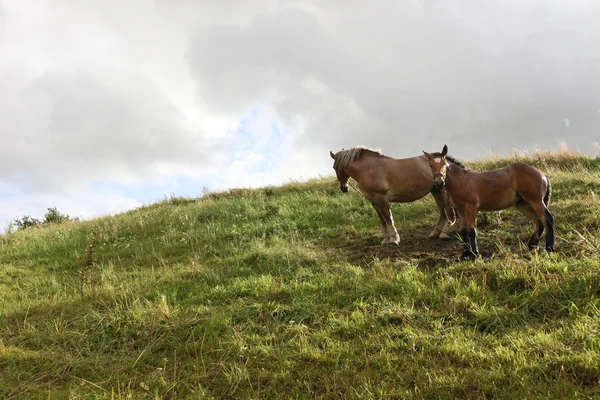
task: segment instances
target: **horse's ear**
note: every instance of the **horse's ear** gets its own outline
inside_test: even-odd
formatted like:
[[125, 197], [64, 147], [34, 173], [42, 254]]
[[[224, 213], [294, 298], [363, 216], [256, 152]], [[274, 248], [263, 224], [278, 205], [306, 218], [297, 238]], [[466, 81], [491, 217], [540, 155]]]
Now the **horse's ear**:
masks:
[[448, 151], [448, 149], [447, 145], [444, 145], [441, 155], [444, 156], [446, 156]]
[[431, 154], [422, 150], [422, 151], [427, 158], [430, 159], [432, 158]]
[[335, 160], [336, 159], [335, 155], [331, 150], [330, 153], [331, 158]]

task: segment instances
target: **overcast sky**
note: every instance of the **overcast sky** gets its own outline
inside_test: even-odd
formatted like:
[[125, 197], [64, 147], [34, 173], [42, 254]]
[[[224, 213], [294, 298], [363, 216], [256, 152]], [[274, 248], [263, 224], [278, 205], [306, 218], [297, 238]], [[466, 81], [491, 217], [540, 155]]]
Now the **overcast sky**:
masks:
[[400, 158], [420, 154], [421, 149], [436, 151], [447, 143], [452, 154], [468, 160], [483, 157], [488, 151], [509, 153], [512, 149], [557, 148], [560, 142], [595, 157], [600, 137], [600, 2], [595, 0], [542, 0], [460, 1], [444, 0], [366, 1], [220, 0], [0, 0], [0, 231], [10, 220], [26, 215], [41, 218], [48, 207], [56, 206], [61, 212], [85, 218], [122, 211], [159, 200], [166, 195], [199, 197], [204, 186], [212, 191], [235, 187], [255, 187], [332, 174], [329, 151], [360, 145], [381, 148], [385, 154]]

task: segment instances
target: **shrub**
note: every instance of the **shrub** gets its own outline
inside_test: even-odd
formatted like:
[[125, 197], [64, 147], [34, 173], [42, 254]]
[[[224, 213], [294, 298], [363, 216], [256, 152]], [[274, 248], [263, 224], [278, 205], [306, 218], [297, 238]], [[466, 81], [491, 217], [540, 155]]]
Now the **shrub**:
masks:
[[42, 222], [39, 220], [35, 218], [31, 218], [30, 216], [26, 215], [19, 219], [14, 220], [14, 225], [16, 228], [16, 230], [20, 230], [40, 225]]
[[48, 208], [48, 210], [45, 216], [44, 224], [57, 224], [65, 222], [71, 220], [70, 216], [66, 215], [67, 214], [62, 214], [58, 211], [56, 207], [50, 207], [52, 208]]
[[44, 216], [44, 220], [40, 221], [39, 219], [33, 218], [28, 215], [26, 215], [19, 219], [16, 219], [9, 223], [6, 229], [7, 232], [17, 231], [25, 229], [42, 225], [51, 224], [58, 224], [73, 220], [69, 215], [63, 214], [58, 211], [56, 207], [52, 207], [47, 209], [48, 210]]

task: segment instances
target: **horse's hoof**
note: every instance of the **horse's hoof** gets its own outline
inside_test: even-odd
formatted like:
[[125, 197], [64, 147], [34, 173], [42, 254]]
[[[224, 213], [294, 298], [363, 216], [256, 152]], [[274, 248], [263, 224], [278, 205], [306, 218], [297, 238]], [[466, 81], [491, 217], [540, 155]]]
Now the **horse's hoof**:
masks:
[[443, 232], [441, 232], [439, 236], [439, 239], [445, 240], [449, 240], [450, 238], [450, 237], [447, 233]]
[[466, 251], [462, 253], [460, 257], [461, 261], [474, 261], [477, 255], [470, 251]]
[[399, 244], [399, 242], [395, 241], [391, 241], [393, 242], [388, 242], [388, 245], [394, 246], [398, 246]]
[[546, 251], [549, 252], [554, 252], [555, 250], [556, 249], [552, 246], [553, 247], [546, 247]]

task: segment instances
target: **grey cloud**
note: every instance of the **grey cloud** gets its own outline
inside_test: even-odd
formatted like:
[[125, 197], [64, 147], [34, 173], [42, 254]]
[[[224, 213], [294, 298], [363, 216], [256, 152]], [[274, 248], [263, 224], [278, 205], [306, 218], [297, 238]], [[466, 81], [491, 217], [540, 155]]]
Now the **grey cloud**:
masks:
[[89, 71], [49, 72], [30, 82], [15, 100], [21, 102], [24, 112], [19, 115], [11, 115], [9, 120], [18, 120], [10, 134], [10, 144], [1, 149], [0, 177], [9, 178], [17, 171], [24, 178], [17, 182], [19, 186], [29, 189], [59, 189], [66, 184], [87, 183], [94, 180], [112, 179], [118, 181], [122, 175], [132, 179], [149, 177], [161, 166], [178, 166], [190, 168], [201, 168], [210, 165], [219, 146], [206, 140], [202, 132], [192, 131], [184, 125], [182, 114], [153, 83], [139, 76], [125, 74], [116, 70], [105, 69], [95, 73]]
[[[597, 138], [600, 126], [600, 80], [596, 79], [600, 66], [600, 29], [593, 19], [600, 9], [596, 2], [543, 1], [466, 3], [429, 1], [391, 4], [385, 1], [364, 4], [337, 2], [310, 9], [288, 6], [257, 16], [246, 27], [232, 26], [203, 27], [190, 41], [188, 58], [191, 71], [198, 83], [198, 98], [217, 112], [236, 113], [259, 102], [271, 104], [290, 126], [301, 118], [306, 124], [306, 133], [300, 140], [304, 146], [347, 146], [365, 143], [397, 155], [410, 155], [425, 145], [440, 146], [447, 142], [459, 156], [476, 156], [489, 148], [494, 150], [538, 144], [542, 147], [555, 146], [560, 139], [585, 149]], [[313, 82], [319, 90], [313, 90], [308, 82]], [[565, 117], [570, 121], [568, 128], [563, 121]]]

